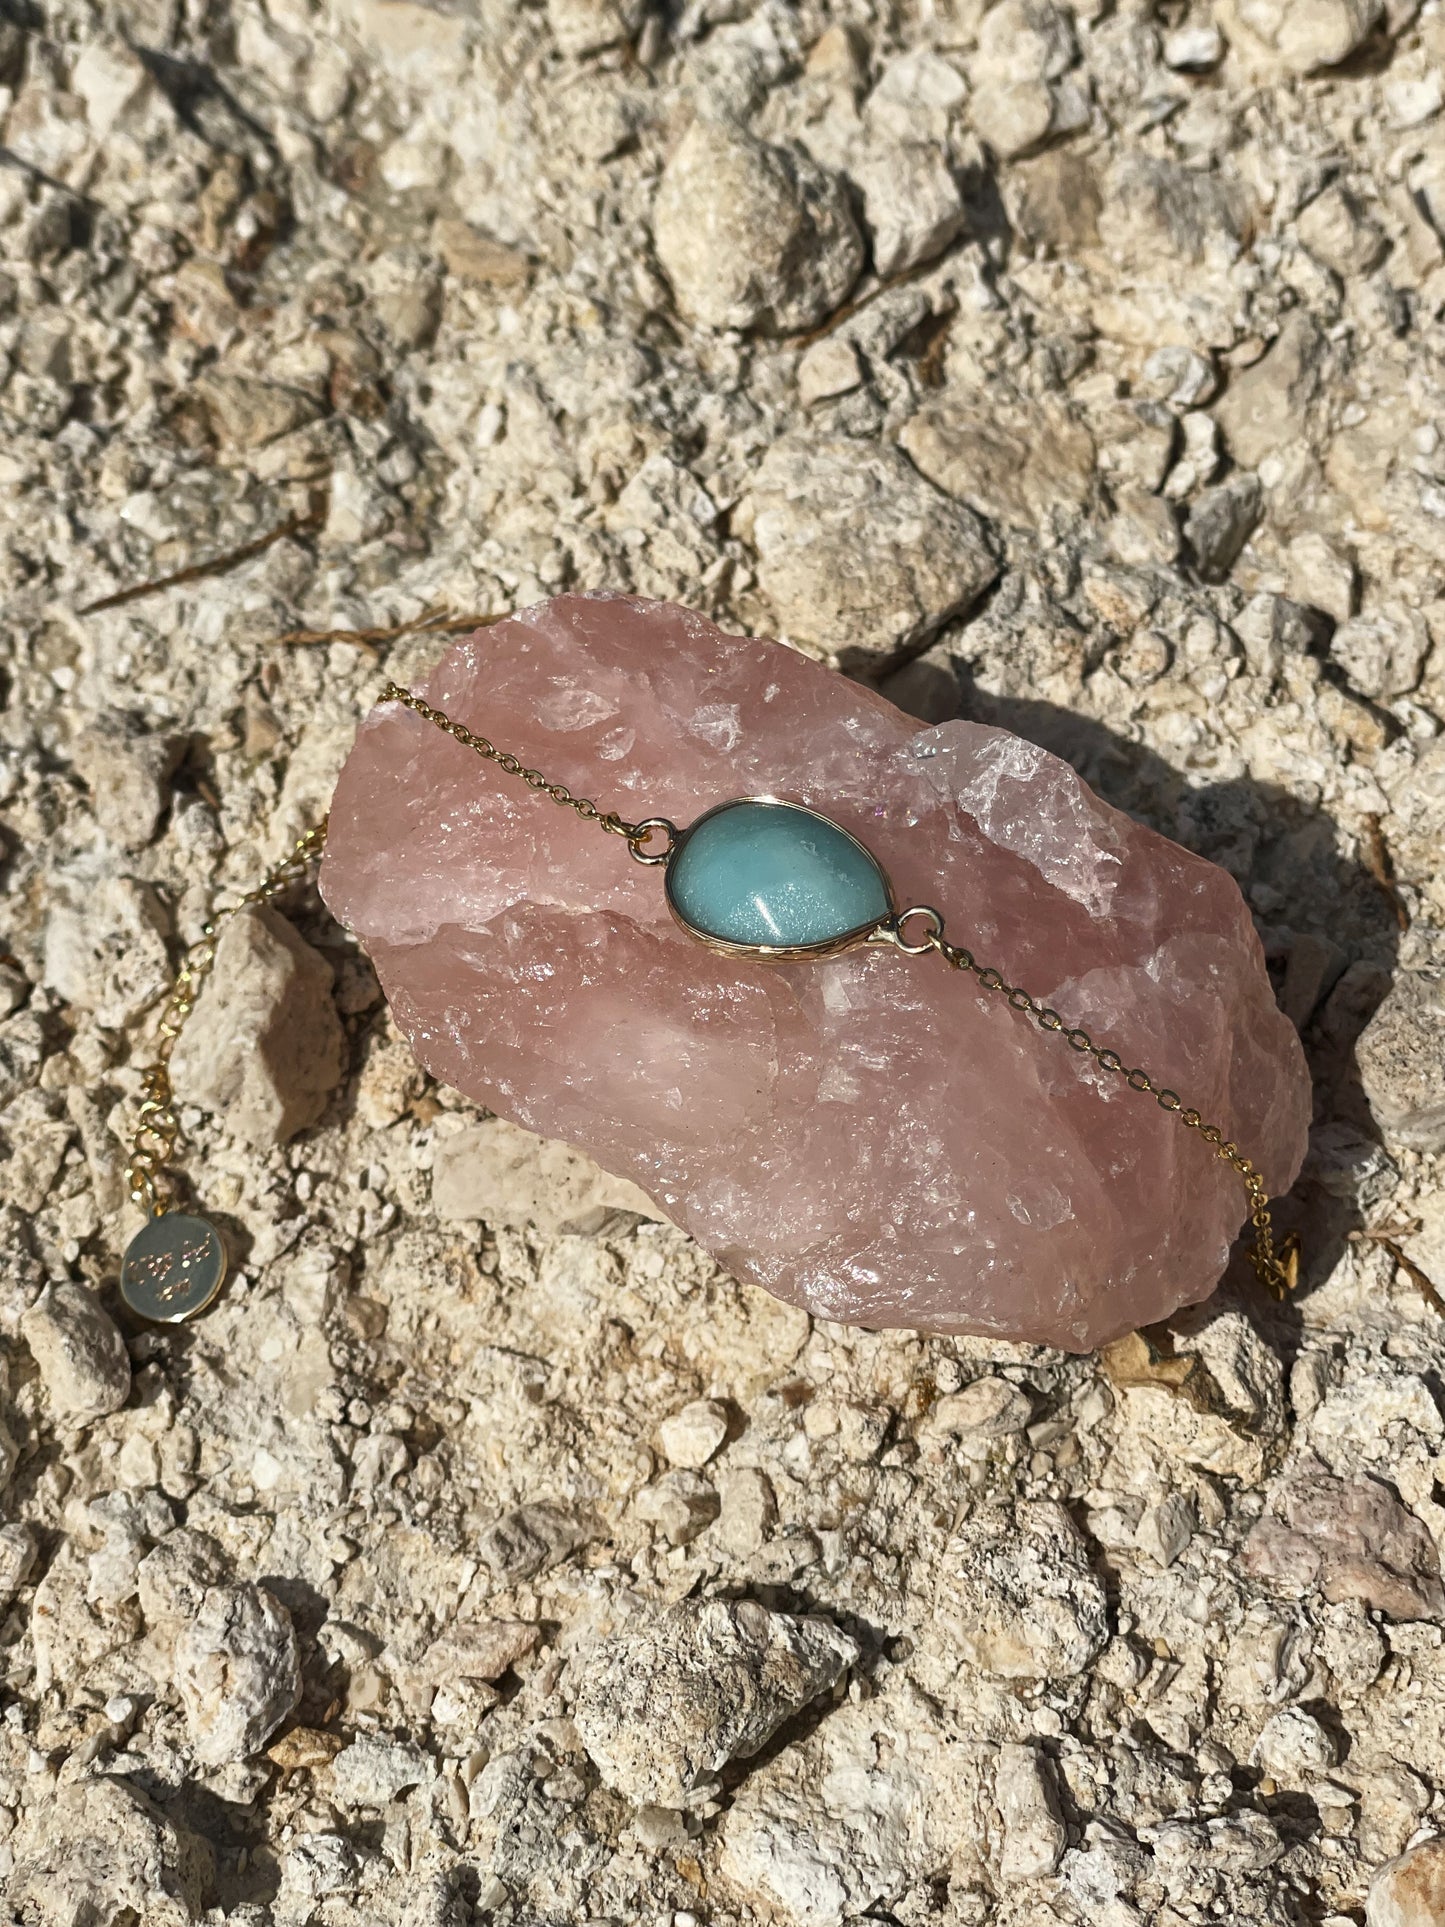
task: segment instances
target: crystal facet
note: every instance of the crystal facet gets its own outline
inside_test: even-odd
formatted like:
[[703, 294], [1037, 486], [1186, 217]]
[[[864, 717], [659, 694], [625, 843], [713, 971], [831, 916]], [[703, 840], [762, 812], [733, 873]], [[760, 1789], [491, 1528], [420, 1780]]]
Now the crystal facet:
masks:
[[706, 938], [732, 945], [794, 950], [823, 949], [876, 926], [891, 910], [886, 882], [875, 860], [856, 838], [821, 814], [783, 801], [744, 798], [711, 811], [688, 829], [668, 865], [666, 884], [671, 902], [683, 924]]
[[[734, 1272], [830, 1320], [1028, 1339], [1084, 1350], [1208, 1295], [1246, 1214], [1243, 1185], [1196, 1134], [940, 959], [864, 944], [827, 963], [765, 963], [710, 951], [676, 926], [657, 869], [398, 705], [381, 706], [364, 723], [336, 790], [322, 883], [328, 902], [368, 947], [401, 1030], [430, 1071], [504, 1118], [579, 1147], [640, 1187]], [[1276, 1005], [1250, 914], [1233, 877], [1101, 801], [1069, 765], [1010, 732], [961, 720], [926, 729], [871, 691], [778, 644], [725, 634], [694, 611], [630, 598], [563, 595], [457, 643], [425, 682], [427, 699], [606, 809], [685, 825], [740, 795], [797, 797], [857, 835], [884, 868], [899, 904], [936, 904], [953, 939], [1196, 1106], [1255, 1158], [1272, 1193], [1288, 1189], [1304, 1155], [1311, 1094], [1297, 1032]]]

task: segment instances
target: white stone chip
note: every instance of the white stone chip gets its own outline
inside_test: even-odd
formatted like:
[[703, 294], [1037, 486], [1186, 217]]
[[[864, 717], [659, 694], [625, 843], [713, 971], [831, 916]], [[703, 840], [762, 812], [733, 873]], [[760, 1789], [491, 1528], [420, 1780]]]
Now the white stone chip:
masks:
[[[952, 616], [971, 604], [994, 577], [996, 567], [977, 517], [924, 480], [895, 448], [852, 440], [793, 437], [774, 444], [760, 462], [751, 493], [760, 585], [772, 602], [780, 628], [794, 640], [858, 660], [885, 656], [922, 641]], [[866, 548], [857, 538], [863, 526], [870, 532]]]
[[729, 1423], [728, 1408], [718, 1400], [700, 1399], [691, 1402], [663, 1422], [658, 1429], [659, 1444], [672, 1466], [698, 1470], [711, 1459], [726, 1439]]
[[375, 1735], [362, 1735], [345, 1747], [332, 1762], [331, 1781], [339, 1798], [348, 1805], [382, 1806], [408, 1788], [430, 1780], [436, 1769], [431, 1755], [418, 1746]]
[[1439, 1152], [1445, 1149], [1445, 972], [1428, 969], [1401, 970], [1364, 1030], [1356, 1048], [1362, 1086], [1387, 1145]]
[[863, 370], [855, 347], [847, 340], [836, 335], [829, 335], [811, 345], [800, 358], [797, 373], [799, 398], [805, 407], [856, 389], [863, 382]]
[[865, 221], [872, 238], [874, 271], [885, 279], [905, 272], [941, 253], [965, 227], [966, 215], [963, 198], [945, 152], [931, 143], [912, 141], [871, 151], [854, 164], [851, 171], [864, 196]]
[[1033, 1402], [1023, 1389], [1003, 1378], [987, 1375], [973, 1381], [960, 1391], [947, 1394], [934, 1404], [927, 1415], [926, 1428], [931, 1433], [950, 1435], [972, 1434], [983, 1437], [1002, 1437], [1021, 1432], [1032, 1418]]

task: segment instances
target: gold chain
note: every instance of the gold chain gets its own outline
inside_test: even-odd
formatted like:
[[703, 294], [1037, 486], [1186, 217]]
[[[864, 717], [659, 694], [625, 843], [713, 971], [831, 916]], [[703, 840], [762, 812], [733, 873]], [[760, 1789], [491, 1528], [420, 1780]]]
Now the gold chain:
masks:
[[172, 1201], [173, 1188], [163, 1173], [172, 1158], [179, 1131], [169, 1065], [175, 1044], [194, 1007], [196, 994], [215, 961], [217, 939], [221, 926], [247, 906], [268, 902], [303, 876], [324, 845], [329, 820], [325, 818], [297, 840], [289, 854], [267, 870], [259, 884], [203, 924], [201, 937], [185, 951], [169, 998], [161, 1015], [156, 1059], [142, 1073], [142, 1101], [125, 1174], [131, 1201], [152, 1216], [160, 1216]]
[[[1121, 1077], [1132, 1091], [1153, 1096], [1161, 1109], [1198, 1134], [1239, 1176], [1248, 1197], [1250, 1221], [1255, 1234], [1249, 1257], [1261, 1285], [1273, 1296], [1283, 1299], [1297, 1282], [1297, 1241], [1291, 1235], [1277, 1249], [1268, 1193], [1256, 1165], [1217, 1125], [1206, 1123], [1198, 1110], [1185, 1106], [1177, 1091], [1158, 1085], [1144, 1068], [1129, 1068], [1113, 1048], [1096, 1043], [1085, 1029], [1069, 1026], [1059, 1012], [1041, 1003], [1020, 986], [1010, 985], [996, 968], [979, 964], [970, 950], [946, 939], [942, 915], [927, 905], [904, 911], [896, 920], [894, 942], [909, 955], [936, 951], [953, 970], [973, 973], [982, 987], [1003, 996], [1012, 1010], [1033, 1018], [1043, 1030], [1060, 1034], [1073, 1051], [1092, 1056], [1104, 1071]], [[916, 917], [928, 920], [922, 934], [912, 941], [906, 935], [908, 922]]]
[[476, 753], [483, 760], [493, 762], [506, 773], [524, 781], [530, 788], [562, 807], [571, 809], [585, 821], [597, 823], [605, 832], [625, 838], [635, 848], [646, 842], [657, 821], [631, 823], [613, 812], [601, 810], [592, 800], [576, 797], [566, 785], [551, 781], [536, 769], [526, 766], [517, 755], [497, 748], [488, 738], [476, 734], [404, 687], [389, 681], [380, 694], [379, 702], [396, 701]]

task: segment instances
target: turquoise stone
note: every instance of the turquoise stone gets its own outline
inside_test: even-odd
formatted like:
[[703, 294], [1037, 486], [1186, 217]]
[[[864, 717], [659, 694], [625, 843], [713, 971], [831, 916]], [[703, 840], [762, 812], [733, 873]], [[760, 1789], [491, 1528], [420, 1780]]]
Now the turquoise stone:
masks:
[[773, 948], [821, 947], [876, 924], [891, 913], [888, 887], [878, 863], [847, 831], [808, 810], [787, 803], [741, 800], [711, 811], [687, 831], [669, 863], [666, 880], [670, 902], [685, 924], [701, 935], [733, 944]]

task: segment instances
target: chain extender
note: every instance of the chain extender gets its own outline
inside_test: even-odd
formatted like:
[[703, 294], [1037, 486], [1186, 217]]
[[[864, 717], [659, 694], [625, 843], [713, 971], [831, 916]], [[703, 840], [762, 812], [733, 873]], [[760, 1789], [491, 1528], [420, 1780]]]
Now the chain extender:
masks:
[[[1033, 1019], [1043, 1030], [1060, 1034], [1072, 1050], [1092, 1057], [1105, 1072], [1122, 1077], [1131, 1090], [1154, 1098], [1160, 1108], [1198, 1136], [1236, 1173], [1246, 1190], [1254, 1239], [1248, 1256], [1261, 1286], [1274, 1297], [1284, 1299], [1297, 1283], [1298, 1243], [1292, 1236], [1277, 1246], [1265, 1182], [1251, 1159], [1216, 1126], [1141, 1068], [1127, 1068], [1123, 1058], [1019, 986], [1009, 984], [996, 968], [980, 964], [969, 950], [948, 940], [941, 914], [930, 906], [916, 906], [898, 914], [886, 935], [908, 956], [936, 952], [951, 969], [974, 975], [981, 987], [1001, 995], [1015, 1012]], [[248, 905], [267, 902], [302, 876], [323, 848], [328, 824], [324, 817], [254, 888], [203, 926], [201, 938], [186, 951], [161, 1020], [157, 1057], [143, 1074], [143, 1099], [126, 1172], [131, 1200], [153, 1217], [165, 1213], [173, 1199], [165, 1174], [179, 1135], [169, 1068], [173, 1048], [194, 1006], [196, 994], [214, 962], [216, 941], [221, 925]], [[558, 784], [397, 683], [387, 682], [378, 700], [397, 702], [549, 800], [627, 841], [632, 856], [649, 864], [665, 859], [645, 849], [654, 831], [672, 829], [659, 818], [633, 823]], [[915, 918], [923, 922], [919, 935], [908, 934]]]

